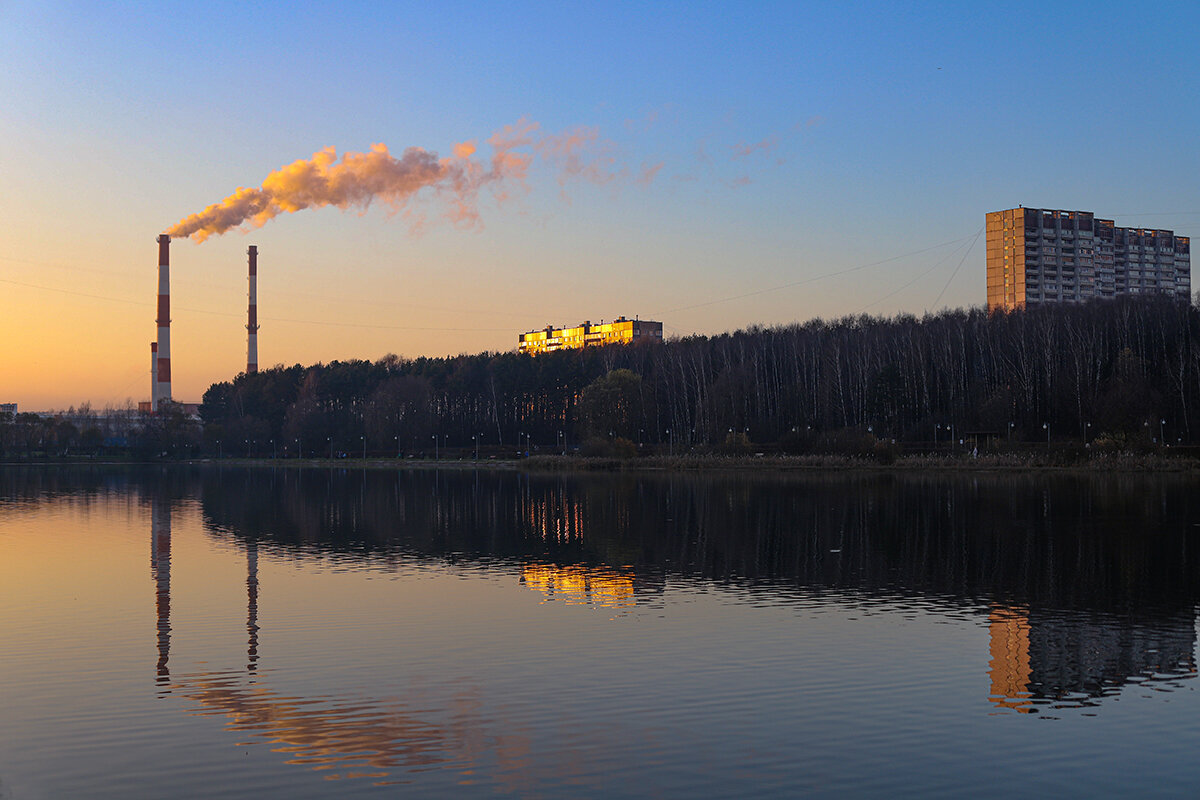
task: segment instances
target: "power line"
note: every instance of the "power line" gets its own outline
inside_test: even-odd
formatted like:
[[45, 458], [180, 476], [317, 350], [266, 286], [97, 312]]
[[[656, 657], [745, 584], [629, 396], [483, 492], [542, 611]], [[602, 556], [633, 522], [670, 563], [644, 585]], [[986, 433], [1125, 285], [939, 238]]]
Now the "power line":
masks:
[[962, 265], [972, 250], [978, 239], [985, 229], [981, 227], [977, 232], [971, 242], [971, 244], [960, 260], [954, 271], [935, 300], [932, 307], [936, 310], [938, 304], [956, 275], [957, 275]]
[[956, 255], [962, 247], [967, 246], [965, 241], [960, 247], [948, 253], [940, 259], [932, 266], [909, 281], [891, 292], [864, 306], [854, 313], [862, 313], [872, 306], [879, 304], [904, 290], [940, 267]]
[[[348, 323], [332, 321], [263, 317], [263, 321], [297, 324], [405, 331], [476, 332], [509, 332], [512, 328], [484, 328], [401, 326], [364, 323]], [[117, 303], [122, 303], [145, 307], [153, 307], [152, 303], [92, 294], [65, 289], [0, 278], [0, 282], [41, 290]], [[242, 314], [177, 306], [176, 311], [205, 314], [230, 318], [241, 318]]]

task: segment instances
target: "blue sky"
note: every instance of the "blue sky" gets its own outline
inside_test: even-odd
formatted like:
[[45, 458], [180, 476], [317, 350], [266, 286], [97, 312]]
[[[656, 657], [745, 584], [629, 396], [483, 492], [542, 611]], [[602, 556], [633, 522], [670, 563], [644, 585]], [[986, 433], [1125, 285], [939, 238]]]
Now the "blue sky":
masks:
[[[593, 130], [612, 180], [566, 180], [551, 164], [535, 163], [524, 190], [505, 203], [482, 197], [479, 226], [467, 231], [437, 220], [436, 201], [424, 203], [434, 221], [419, 235], [383, 205], [365, 210], [310, 209], [279, 217], [258, 229], [172, 245], [176, 397], [191, 400], [244, 365], [245, 247], [260, 246], [260, 359], [264, 364], [510, 349], [523, 329], [627, 315], [660, 319], [679, 336], [865, 312], [889, 314], [984, 303], [983, 240], [967, 250], [987, 211], [1022, 205], [1091, 210], [1122, 223], [1200, 232], [1196, 33], [1200, 17], [1195, 4], [1164, 3], [1145, 13], [1125, 4], [823, 4], [811, 3], [191, 5], [8, 3], [0, 6], [0, 140], [6, 156], [0, 161], [0, 328], [8, 351], [0, 369], [1, 400], [34, 408], [145, 399], [158, 231], [326, 145], [358, 153], [381, 141], [396, 155], [411, 145], [447, 155], [458, 142], [484, 144], [492, 132], [526, 118], [544, 133]], [[948, 242], [952, 244], [868, 268], [846, 271]], [[62, 379], [56, 365], [85, 364]], [[45, 319], [66, 320], [47, 334]]]

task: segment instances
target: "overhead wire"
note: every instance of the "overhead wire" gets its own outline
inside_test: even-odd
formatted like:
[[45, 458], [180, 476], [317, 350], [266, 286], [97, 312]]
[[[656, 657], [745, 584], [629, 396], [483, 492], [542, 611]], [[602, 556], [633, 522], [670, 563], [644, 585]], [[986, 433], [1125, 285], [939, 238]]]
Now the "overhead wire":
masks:
[[962, 265], [973, 249], [979, 237], [983, 234], [984, 228], [981, 227], [976, 233], [969, 247], [954, 270], [931, 307], [936, 310], [938, 304], [956, 275], [957, 275]]
[[940, 267], [955, 256], [963, 247], [968, 247], [968, 243], [964, 241], [959, 247], [949, 252], [941, 258], [930, 267], [906, 283], [883, 296], [863, 306], [855, 313], [860, 314], [873, 306], [877, 305], [892, 297], [911, 286], [926, 276]]

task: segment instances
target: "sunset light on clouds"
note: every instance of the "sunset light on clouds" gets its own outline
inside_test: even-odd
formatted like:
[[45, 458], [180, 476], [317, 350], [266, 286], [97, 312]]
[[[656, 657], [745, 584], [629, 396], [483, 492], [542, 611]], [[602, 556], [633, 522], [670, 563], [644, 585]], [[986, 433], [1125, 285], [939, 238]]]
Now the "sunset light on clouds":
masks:
[[[914, 313], [983, 303], [983, 249], [975, 247], [958, 273], [946, 253], [979, 231], [986, 211], [1017, 206], [1109, 209], [1129, 223], [1200, 234], [1195, 96], [1198, 82], [1188, 35], [1200, 20], [1193, 5], [1171, 4], [1143, 20], [1106, 4], [1062, 8], [1072, 26], [1032, 24], [1041, 6], [981, 10], [942, 6], [711, 3], [654, 7], [552, 4], [409, 6], [162, 6], [19, 3], [0, 5], [0, 140], [6, 153], [0, 221], [0, 399], [30, 411], [148, 399], [148, 344], [155, 336], [156, 235], [172, 234], [173, 393], [190, 402], [244, 366], [246, 245], [258, 246], [261, 365], [513, 349], [520, 331], [627, 315], [662, 320], [670, 337], [860, 313]], [[1169, 109], [1169, 126], [1099, 100], [1136, 95], [1139, 107]]]

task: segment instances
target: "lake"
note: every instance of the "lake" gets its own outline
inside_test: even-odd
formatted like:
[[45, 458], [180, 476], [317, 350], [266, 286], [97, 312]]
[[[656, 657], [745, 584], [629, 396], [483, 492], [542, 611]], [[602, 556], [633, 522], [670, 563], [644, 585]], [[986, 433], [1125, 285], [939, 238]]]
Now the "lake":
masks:
[[1181, 475], [925, 474], [878, 473], [529, 475], [517, 471], [236, 468], [209, 466], [163, 468], [0, 467], [0, 798], [446, 796], [597, 797], [1193, 795], [1200, 780], [1200, 701], [1196, 689], [1196, 616], [1200, 582], [1200, 500], [1195, 479]]

